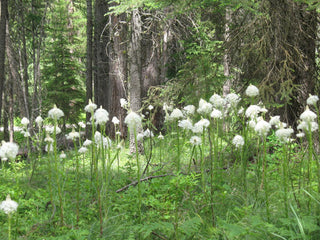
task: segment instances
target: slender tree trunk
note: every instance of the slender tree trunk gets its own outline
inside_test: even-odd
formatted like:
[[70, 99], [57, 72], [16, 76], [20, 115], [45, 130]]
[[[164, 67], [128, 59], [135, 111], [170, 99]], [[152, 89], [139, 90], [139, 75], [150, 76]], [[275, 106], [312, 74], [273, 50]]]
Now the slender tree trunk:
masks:
[[[131, 29], [130, 54], [129, 59], [130, 57], [130, 72], [129, 93], [129, 102], [131, 111], [139, 112], [141, 108], [141, 78], [141, 18], [138, 8], [132, 11]], [[130, 151], [135, 153], [135, 146], [134, 137], [132, 133], [130, 135]], [[137, 133], [139, 133], [141, 129], [137, 129]]]
[[18, 55], [19, 55], [15, 50], [12, 43], [10, 34], [9, 27], [7, 27], [6, 36], [6, 51], [8, 62], [8, 67], [10, 75], [10, 81], [12, 84], [13, 91], [16, 93], [17, 102], [20, 109], [20, 114], [24, 117], [28, 117], [28, 110], [27, 112], [28, 107], [26, 104], [22, 78], [23, 76], [19, 73], [21, 62], [20, 63], [16, 60], [19, 59]]
[[1, 123], [2, 111], [2, 103], [3, 89], [5, 81], [5, 60], [6, 40], [6, 32], [7, 12], [8, 7], [7, 3], [7, 0], [1, 0], [1, 5], [0, 28], [0, 121]]
[[[223, 58], [224, 75], [226, 78], [226, 80], [223, 86], [223, 95], [225, 96], [230, 92], [232, 84], [232, 80], [230, 78], [230, 56], [227, 50], [226, 49]], [[225, 18], [225, 24], [224, 37], [224, 41], [226, 44], [229, 40], [230, 36], [230, 30], [229, 26], [231, 22], [231, 9], [229, 8], [226, 9]]]
[[[92, 4], [92, 0], [87, 0], [87, 30], [86, 35], [87, 33], [86, 57], [87, 55], [86, 62], [86, 103], [90, 102], [89, 101], [89, 100], [93, 100], [93, 91], [92, 93], [93, 85], [93, 78], [92, 80], [93, 74], [92, 64], [93, 60], [93, 44], [92, 40], [93, 34]], [[88, 138], [91, 134], [90, 131], [90, 127], [86, 127], [86, 135]], [[90, 113], [86, 113], [86, 123], [90, 122]]]

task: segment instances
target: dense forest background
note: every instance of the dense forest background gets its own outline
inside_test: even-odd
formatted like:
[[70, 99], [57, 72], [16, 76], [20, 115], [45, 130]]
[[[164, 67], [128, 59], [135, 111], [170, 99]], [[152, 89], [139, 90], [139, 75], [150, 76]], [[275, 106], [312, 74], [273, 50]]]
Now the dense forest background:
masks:
[[216, 0], [178, 1], [154, 0], [127, 1], [83, 0], [1, 0], [0, 71], [0, 119], [5, 131], [5, 139], [8, 140], [12, 134], [15, 117], [26, 117], [32, 121], [39, 115], [43, 114], [55, 104], [66, 113], [65, 123], [75, 123], [83, 117], [80, 113], [84, 106], [91, 98], [98, 106], [102, 106], [113, 116], [118, 116], [121, 121], [120, 127], [122, 134], [126, 132], [123, 123], [125, 111], [120, 108], [120, 98], [128, 99], [131, 110], [138, 111], [152, 104], [159, 110], [154, 117], [154, 124], [161, 124], [161, 103], [172, 101], [179, 104], [194, 104], [200, 96], [207, 98], [214, 92], [225, 95], [230, 92], [240, 92], [251, 83], [259, 86], [264, 102], [276, 113], [285, 113], [285, 121], [294, 124], [296, 118], [303, 110], [302, 103], [306, 100], [308, 93], [316, 93], [318, 84], [318, 52], [319, 47], [318, 18], [319, 3], [317, 1], [301, 0], [220, 1]]

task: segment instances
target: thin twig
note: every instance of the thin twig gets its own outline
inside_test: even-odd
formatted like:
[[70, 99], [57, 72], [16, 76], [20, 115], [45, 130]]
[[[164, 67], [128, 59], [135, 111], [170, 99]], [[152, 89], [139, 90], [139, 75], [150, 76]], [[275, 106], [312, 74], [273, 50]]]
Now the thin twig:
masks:
[[[155, 178], [159, 178], [169, 176], [174, 176], [174, 174], [162, 174], [164, 175], [149, 176], [145, 178], [141, 179], [140, 178], [140, 182], [147, 181]], [[118, 193], [123, 191], [127, 189], [131, 186], [134, 186], [138, 184], [138, 181], [134, 181], [129, 184], [117, 190], [116, 193]]]

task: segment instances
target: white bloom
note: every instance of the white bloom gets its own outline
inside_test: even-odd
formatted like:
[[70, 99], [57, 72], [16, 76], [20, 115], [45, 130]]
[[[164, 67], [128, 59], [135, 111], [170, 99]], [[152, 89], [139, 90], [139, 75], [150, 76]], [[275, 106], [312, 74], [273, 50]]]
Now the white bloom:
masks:
[[144, 136], [144, 137], [149, 138], [152, 137], [150, 138], [154, 137], [154, 136], [153, 132], [148, 129], [146, 129], [143, 134]]
[[238, 115], [242, 115], [244, 112], [244, 108], [242, 106], [238, 111]]
[[106, 148], [110, 147], [111, 146], [111, 142], [110, 138], [106, 137], [103, 137], [99, 131], [96, 131], [95, 133], [95, 137], [94, 135], [96, 145], [101, 147], [102, 146]]
[[237, 105], [240, 101], [241, 99], [239, 95], [234, 93], [229, 93], [231, 94], [227, 94], [227, 97], [226, 95], [225, 99], [232, 107], [238, 106]]
[[25, 127], [27, 127], [27, 125], [28, 125], [30, 121], [25, 117], [24, 116], [21, 120], [21, 124]]
[[40, 116], [38, 116], [35, 120], [35, 121], [39, 128], [42, 124], [43, 122], [43, 120], [41, 116]]
[[195, 113], [195, 109], [196, 109], [194, 105], [188, 105], [183, 108], [183, 109], [186, 115], [193, 115]]
[[269, 124], [272, 126], [278, 126], [280, 123], [280, 116], [278, 115], [274, 116], [273, 115], [269, 121]]
[[64, 114], [62, 110], [56, 107], [58, 106], [54, 105], [54, 106], [50, 111], [49, 109], [48, 116], [48, 117], [54, 119], [54, 120], [58, 120], [60, 118], [64, 116]]
[[87, 139], [86, 139], [83, 144], [83, 146], [85, 146], [86, 147], [91, 145], [92, 143], [92, 141]]
[[163, 109], [165, 112], [170, 111], [174, 110], [173, 109], [172, 105], [169, 105], [166, 103], [163, 104]]
[[18, 203], [12, 200], [11, 201], [10, 195], [7, 195], [6, 200], [1, 202], [0, 206], [0, 210], [1, 210], [6, 214], [8, 215], [12, 213], [12, 212], [16, 212], [18, 207]]
[[[47, 126], [46, 126], [45, 130], [46, 132], [51, 134], [54, 133], [54, 126], [49, 125]], [[61, 129], [57, 126], [56, 127], [56, 134], [57, 134], [61, 133]]]
[[197, 112], [200, 114], [210, 114], [212, 110], [212, 104], [204, 100], [205, 99], [200, 99], [199, 104], [199, 108], [198, 106]]
[[26, 137], [26, 138], [31, 136], [29, 131], [27, 130], [28, 131], [24, 131], [20, 132], [23, 133], [24, 137]]
[[120, 98], [120, 104], [122, 108], [126, 108], [128, 104], [127, 100], [123, 98]]
[[312, 105], [316, 106], [317, 102], [319, 99], [317, 95], [309, 95], [309, 99], [308, 97], [307, 102], [308, 105]]
[[300, 132], [296, 134], [296, 137], [301, 138], [305, 136], [305, 133], [304, 132]]
[[203, 132], [203, 128], [207, 128], [208, 127], [210, 123], [209, 120], [205, 119], [202, 119], [200, 120], [196, 123], [194, 125], [192, 129], [193, 133], [201, 133]]
[[115, 132], [115, 134], [121, 136], [121, 132], [120, 131], [116, 131], [118, 132]]
[[244, 140], [242, 136], [238, 135], [236, 135], [233, 139], [232, 141], [233, 145], [237, 148], [241, 148], [244, 144]]
[[88, 105], [86, 105], [84, 109], [85, 109], [86, 112], [93, 113], [97, 107], [97, 105], [90, 100], [92, 99], [89, 99], [89, 101]]
[[175, 108], [170, 115], [170, 119], [174, 120], [177, 119], [182, 118], [183, 116], [183, 114], [180, 109], [176, 108]]
[[126, 117], [125, 119], [125, 123], [126, 123], [130, 130], [130, 131], [134, 131], [134, 129], [137, 129], [142, 127], [142, 120], [140, 116], [136, 113], [131, 111]]
[[80, 135], [78, 131], [77, 133], [74, 129], [73, 127], [72, 132], [69, 133], [66, 137], [67, 139], [74, 140], [80, 137]]
[[183, 119], [185, 120], [180, 120], [178, 124], [178, 126], [182, 128], [183, 129], [187, 130], [191, 130], [193, 126], [191, 121], [188, 119]]
[[271, 125], [267, 122], [265, 120], [262, 120], [258, 121], [255, 127], [255, 130], [258, 135], [263, 136], [267, 136], [268, 133], [271, 127]]
[[161, 133], [161, 131], [158, 137], [159, 140], [163, 140], [164, 138], [164, 137]]
[[102, 108], [102, 106], [100, 106], [100, 108], [95, 111], [94, 115], [95, 123], [98, 125], [105, 125], [106, 123], [109, 119], [109, 114], [106, 110]]
[[64, 151], [62, 151], [59, 157], [62, 159], [65, 159], [66, 157], [66, 153], [65, 155]]
[[45, 139], [44, 140], [45, 142], [52, 143], [54, 142], [54, 139], [49, 136], [49, 134], [47, 134]]
[[47, 144], [45, 147], [45, 151], [48, 152], [53, 152], [54, 148], [53, 150], [53, 146], [50, 142], [50, 144]]
[[248, 123], [247, 121], [248, 126], [252, 129], [255, 129], [256, 123], [257, 125], [257, 121], [254, 119], [250, 119]]
[[79, 153], [83, 153], [83, 154], [87, 152], [89, 150], [87, 148], [83, 146], [84, 147], [81, 147], [78, 151]]
[[288, 142], [290, 139], [290, 135], [294, 133], [294, 130], [291, 128], [282, 128], [278, 129], [275, 133], [276, 137], [277, 136], [281, 142]]
[[259, 95], [259, 89], [255, 86], [250, 84], [247, 88], [245, 92], [246, 95], [250, 97], [254, 97]]
[[298, 130], [308, 131], [307, 132], [310, 130], [312, 132], [316, 131], [317, 129], [318, 131], [318, 124], [315, 122], [308, 122], [302, 121], [297, 127]]
[[85, 128], [86, 127], [85, 123], [81, 121], [81, 122], [78, 123], [79, 127], [81, 128]]
[[120, 123], [119, 119], [115, 116], [112, 118], [112, 122], [114, 125], [118, 125]]
[[311, 122], [315, 120], [317, 117], [317, 115], [309, 109], [309, 107], [307, 106], [305, 111], [300, 115], [300, 119], [303, 121], [307, 122]]
[[192, 136], [190, 139], [190, 143], [195, 146], [200, 145], [201, 145], [202, 141], [200, 137], [196, 136]]
[[217, 94], [213, 94], [209, 100], [213, 105], [215, 108], [222, 109], [226, 103], [226, 100], [224, 98]]
[[148, 108], [149, 111], [153, 110], [155, 108], [151, 105], [149, 105]]
[[137, 141], [142, 141], [144, 137], [144, 134], [142, 133], [138, 133], [137, 136]]
[[12, 160], [15, 159], [15, 158], [18, 153], [19, 147], [16, 143], [10, 142], [8, 142], [2, 141], [2, 144], [0, 148], [0, 156], [3, 161], [6, 161], [8, 159]]
[[250, 105], [246, 110], [245, 114], [247, 118], [252, 118], [250, 119], [256, 118], [261, 111], [261, 107], [257, 105]]
[[221, 111], [217, 109], [213, 109], [213, 110], [210, 116], [212, 117], [210, 118], [214, 118], [221, 119], [222, 117], [222, 112]]

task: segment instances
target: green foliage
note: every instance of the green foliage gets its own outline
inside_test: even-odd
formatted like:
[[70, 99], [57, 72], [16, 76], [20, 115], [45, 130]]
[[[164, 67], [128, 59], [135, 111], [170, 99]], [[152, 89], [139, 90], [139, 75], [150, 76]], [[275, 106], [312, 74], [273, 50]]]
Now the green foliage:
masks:
[[46, 97], [44, 103], [44, 110], [52, 109], [52, 103], [55, 103], [66, 115], [66, 120], [76, 124], [78, 120], [80, 110], [84, 103], [84, 98], [85, 94], [84, 87], [84, 77], [81, 73], [84, 67], [80, 60], [81, 55], [85, 53], [80, 51], [81, 45], [81, 41], [78, 37], [79, 25], [78, 27], [79, 22], [76, 14], [69, 15], [72, 10], [68, 9], [67, 3], [59, 0], [54, 6], [54, 11], [52, 11], [48, 28], [48, 35], [46, 45], [46, 53], [43, 65], [43, 77], [45, 85], [45, 89]]

